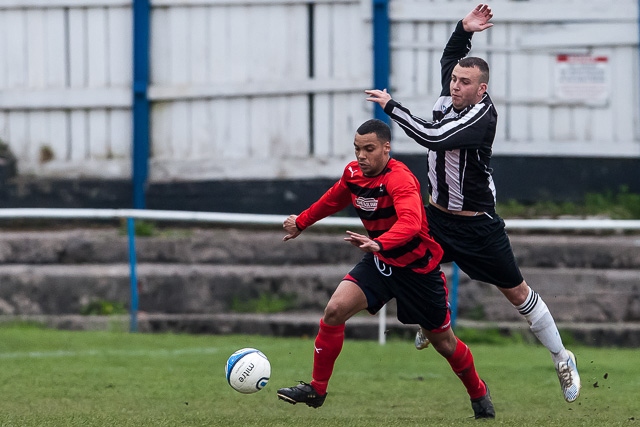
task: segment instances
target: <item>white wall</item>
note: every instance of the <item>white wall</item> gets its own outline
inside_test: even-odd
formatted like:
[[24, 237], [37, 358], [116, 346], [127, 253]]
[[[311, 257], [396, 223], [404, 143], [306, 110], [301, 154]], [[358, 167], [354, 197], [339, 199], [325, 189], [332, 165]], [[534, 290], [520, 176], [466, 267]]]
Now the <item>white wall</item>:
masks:
[[[356, 127], [373, 114], [362, 93], [372, 82], [370, 0], [152, 0], [151, 69], [152, 131], [150, 179], [157, 181], [179, 179], [335, 177], [352, 154], [351, 142]], [[492, 68], [490, 91], [500, 114], [495, 153], [533, 155], [595, 155], [640, 156], [637, 1], [556, 0], [504, 1], [493, 1], [495, 27], [474, 36], [473, 55], [485, 56]], [[131, 0], [0, 0], [0, 136], [18, 156], [20, 173], [41, 176], [91, 176], [128, 178], [131, 170], [131, 107], [132, 31]], [[392, 37], [391, 94], [421, 115], [427, 115], [439, 91], [439, 61], [441, 50], [456, 22], [475, 5], [475, 1], [391, 0]], [[559, 53], [606, 57], [605, 73], [609, 76], [603, 101], [593, 104], [559, 98], [555, 89]], [[397, 129], [394, 151], [410, 153], [423, 151]], [[314, 41], [311, 71], [308, 35], [312, 31]], [[54, 159], [43, 162], [40, 156], [52, 151]], [[313, 28], [309, 28], [309, 9], [313, 9]]]
[[[619, 0], [608, 2], [590, 0], [574, 1], [557, 1], [531, 0], [491, 2], [495, 27], [474, 35], [471, 55], [486, 58], [491, 68], [489, 91], [499, 112], [499, 124], [494, 153], [524, 155], [594, 156], [640, 157], [639, 102], [638, 13], [636, 0]], [[402, 0], [391, 2], [393, 61], [391, 81], [392, 95], [419, 115], [427, 117], [440, 89], [439, 61], [443, 46], [458, 20], [474, 7], [476, 1], [459, 1], [455, 2]], [[584, 55], [590, 58], [603, 57], [607, 60], [598, 66], [608, 78], [602, 99], [569, 99], [556, 89], [564, 84], [555, 75], [563, 65], [557, 58], [559, 54]], [[398, 131], [395, 150], [405, 152], [419, 152], [423, 150]]]

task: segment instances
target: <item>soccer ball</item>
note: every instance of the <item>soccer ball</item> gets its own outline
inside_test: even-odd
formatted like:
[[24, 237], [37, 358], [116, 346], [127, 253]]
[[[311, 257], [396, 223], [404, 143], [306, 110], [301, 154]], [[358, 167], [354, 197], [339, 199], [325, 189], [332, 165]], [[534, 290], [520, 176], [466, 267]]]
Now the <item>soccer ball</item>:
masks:
[[266, 386], [269, 380], [271, 371], [270, 363], [266, 356], [260, 351], [254, 348], [243, 348], [233, 353], [227, 360], [225, 371], [227, 381], [232, 388], [241, 393], [248, 394], [257, 392]]

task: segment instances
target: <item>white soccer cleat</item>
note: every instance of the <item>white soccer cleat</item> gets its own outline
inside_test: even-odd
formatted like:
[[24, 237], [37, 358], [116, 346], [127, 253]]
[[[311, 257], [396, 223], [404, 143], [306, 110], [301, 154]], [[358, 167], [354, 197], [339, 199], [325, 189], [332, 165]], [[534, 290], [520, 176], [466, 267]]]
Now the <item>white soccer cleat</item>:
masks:
[[576, 359], [574, 355], [571, 351], [567, 351], [569, 358], [565, 361], [557, 363], [556, 369], [557, 373], [565, 399], [568, 403], [574, 402], [578, 397], [580, 393], [581, 385], [580, 377], [577, 368]]
[[420, 350], [428, 347], [430, 342], [424, 335], [421, 328], [420, 328], [416, 334], [416, 335], [414, 343], [417, 350]]

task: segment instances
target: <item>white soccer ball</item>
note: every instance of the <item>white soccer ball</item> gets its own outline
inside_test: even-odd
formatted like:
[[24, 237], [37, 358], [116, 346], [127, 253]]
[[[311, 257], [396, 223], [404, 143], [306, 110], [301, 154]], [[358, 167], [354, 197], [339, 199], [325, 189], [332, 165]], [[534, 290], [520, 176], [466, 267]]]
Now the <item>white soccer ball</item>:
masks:
[[254, 348], [243, 348], [233, 353], [227, 360], [225, 371], [227, 381], [232, 388], [241, 393], [248, 394], [257, 392], [266, 386], [269, 380], [271, 371], [270, 363], [266, 356], [260, 351]]

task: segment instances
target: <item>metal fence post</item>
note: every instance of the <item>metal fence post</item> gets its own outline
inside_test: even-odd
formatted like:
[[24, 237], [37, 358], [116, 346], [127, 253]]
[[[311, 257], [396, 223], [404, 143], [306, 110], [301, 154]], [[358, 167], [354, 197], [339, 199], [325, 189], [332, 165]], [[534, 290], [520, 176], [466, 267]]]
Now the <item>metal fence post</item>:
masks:
[[131, 295], [130, 300], [130, 332], [138, 332], [138, 326], [137, 317], [139, 301], [136, 267], [136, 257], [135, 234], [135, 227], [134, 218], [130, 217], [127, 220], [127, 224], [129, 248], [130, 279], [130, 291]]
[[[388, 8], [389, 0], [373, 0], [373, 15], [372, 19], [373, 35], [373, 70], [374, 74], [373, 79], [374, 89], [378, 89], [382, 90], [389, 87], [390, 57], [390, 38], [389, 34], [390, 28]], [[390, 125], [390, 117], [379, 107], [374, 105], [374, 117]]]
[[150, 4], [150, 0], [133, 0], [133, 79], [132, 90], [133, 94], [132, 109], [132, 177], [133, 207], [137, 209], [145, 209], [145, 190], [148, 173], [150, 126], [150, 120], [149, 116], [150, 104], [148, 97], [149, 74]]
[[451, 328], [455, 327], [456, 322], [457, 318], [457, 306], [459, 278], [459, 268], [455, 262], [452, 263], [451, 286], [450, 291], [449, 300], [451, 315]]

